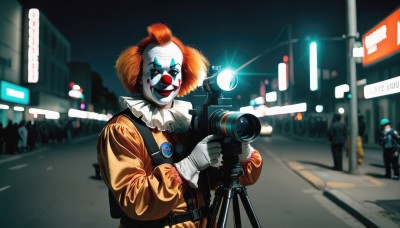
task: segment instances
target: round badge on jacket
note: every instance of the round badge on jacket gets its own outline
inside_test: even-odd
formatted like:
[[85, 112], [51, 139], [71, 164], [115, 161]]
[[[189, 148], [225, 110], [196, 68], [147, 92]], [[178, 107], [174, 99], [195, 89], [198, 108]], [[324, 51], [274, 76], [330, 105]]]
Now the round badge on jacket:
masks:
[[173, 155], [173, 148], [172, 144], [168, 142], [165, 142], [160, 145], [160, 149], [164, 157], [169, 158]]

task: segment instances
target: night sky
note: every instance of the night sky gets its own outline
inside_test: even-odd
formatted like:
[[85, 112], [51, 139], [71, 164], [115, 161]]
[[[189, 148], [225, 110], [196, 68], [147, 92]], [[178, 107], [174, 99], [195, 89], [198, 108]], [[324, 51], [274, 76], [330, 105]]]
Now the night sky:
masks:
[[[208, 58], [211, 64], [238, 67], [274, 45], [287, 40], [287, 25], [292, 24], [293, 38], [303, 39], [307, 37], [339, 37], [346, 33], [346, 0], [297, 0], [287, 1], [283, 0], [209, 1], [172, 0], [168, 1], [151, 0], [147, 1], [121, 0], [106, 1], [74, 0], [19, 0], [25, 8], [38, 8], [59, 30], [70, 41], [72, 48], [71, 61], [89, 62], [93, 71], [99, 73], [103, 79], [103, 85], [108, 88], [118, 96], [127, 94], [120, 84], [114, 69], [114, 63], [120, 53], [126, 48], [136, 44], [147, 35], [146, 27], [151, 24], [159, 22], [167, 24], [175, 35], [185, 43], [198, 49]], [[400, 0], [357, 0], [357, 26], [360, 36], [396, 9], [400, 4]], [[277, 66], [286, 50], [276, 54], [271, 53], [263, 55], [243, 70], [247, 72], [266, 76], [277, 72]]]

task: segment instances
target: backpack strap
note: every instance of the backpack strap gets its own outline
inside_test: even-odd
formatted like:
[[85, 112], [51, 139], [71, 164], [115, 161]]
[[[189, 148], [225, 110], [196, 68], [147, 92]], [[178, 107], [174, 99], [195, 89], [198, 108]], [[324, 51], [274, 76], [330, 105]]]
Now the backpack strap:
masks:
[[173, 165], [174, 163], [172, 157], [166, 158], [168, 157], [163, 156], [150, 130], [141, 119], [135, 117], [129, 109], [125, 109], [122, 113], [124, 115], [128, 117], [135, 126], [143, 138], [145, 144], [148, 152], [151, 157], [152, 157], [152, 161], [153, 169], [158, 166], [162, 164], [166, 164], [167, 163]]
[[[117, 117], [121, 115], [128, 117], [135, 126], [143, 138], [147, 150], [149, 154], [152, 158], [152, 163], [153, 169], [159, 165], [167, 163], [173, 164], [172, 158], [167, 158], [162, 155], [154, 138], [149, 128], [138, 118], [133, 115], [131, 111], [127, 108], [113, 116], [110, 120]], [[110, 214], [112, 218], [118, 219], [123, 217], [124, 213], [120, 207], [117, 201], [113, 195], [110, 188], [108, 192]]]
[[[125, 109], [122, 114], [128, 117], [139, 131], [146, 145], [147, 150], [149, 154], [152, 158], [152, 161], [153, 169], [158, 166], [162, 164], [166, 164], [167, 163], [173, 165], [174, 163], [172, 157], [167, 158], [163, 156], [159, 148], [158, 147], [157, 143], [156, 143], [152, 134], [148, 127], [145, 125], [143, 121], [133, 115], [131, 111], [129, 109]], [[193, 204], [193, 199], [191, 195], [189, 190], [188, 190], [184, 192], [184, 198], [187, 204], [188, 208], [188, 209], [192, 209], [194, 205]]]

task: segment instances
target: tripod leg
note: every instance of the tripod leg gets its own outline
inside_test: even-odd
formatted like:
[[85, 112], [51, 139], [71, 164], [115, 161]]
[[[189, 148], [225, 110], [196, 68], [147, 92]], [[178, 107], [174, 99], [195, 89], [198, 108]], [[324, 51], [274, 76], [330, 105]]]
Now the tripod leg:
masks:
[[230, 202], [232, 198], [233, 194], [233, 189], [229, 188], [225, 188], [224, 190], [226, 191], [225, 194], [220, 212], [219, 218], [218, 221], [218, 228], [224, 228], [226, 225], [227, 217], [229, 209]]
[[207, 228], [212, 228], [214, 225], [215, 224], [217, 215], [221, 205], [223, 193], [223, 189], [222, 187], [218, 187], [215, 191], [216, 191], [215, 194], [212, 206], [211, 213], [212, 213], [211, 216], [207, 222]]
[[235, 228], [240, 228], [242, 227], [241, 222], [240, 212], [239, 207], [239, 203], [238, 198], [236, 193], [233, 198], [233, 207], [235, 223]]
[[256, 227], [260, 228], [261, 227], [258, 220], [256, 216], [253, 208], [251, 204], [245, 187], [241, 187], [240, 195], [243, 205], [251, 223], [253, 228]]

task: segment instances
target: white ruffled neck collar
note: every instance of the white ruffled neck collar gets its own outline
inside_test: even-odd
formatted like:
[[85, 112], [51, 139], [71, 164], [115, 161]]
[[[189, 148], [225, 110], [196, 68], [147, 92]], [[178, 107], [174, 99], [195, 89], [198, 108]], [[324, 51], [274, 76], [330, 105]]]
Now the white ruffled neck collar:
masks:
[[179, 100], [173, 100], [173, 108], [160, 108], [154, 105], [145, 99], [139, 94], [131, 97], [127, 97], [121, 96], [119, 99], [121, 106], [125, 108], [129, 108], [134, 115], [139, 118], [149, 127], [160, 131], [177, 132], [184, 132], [190, 129], [191, 116], [189, 113], [189, 109], [192, 109], [192, 105], [190, 102]]

